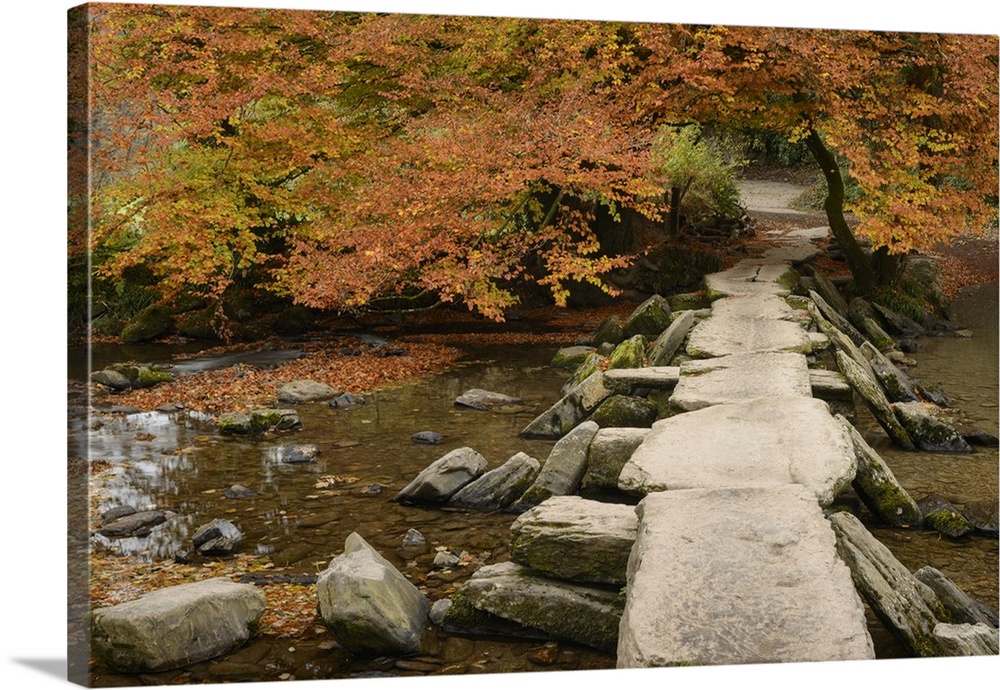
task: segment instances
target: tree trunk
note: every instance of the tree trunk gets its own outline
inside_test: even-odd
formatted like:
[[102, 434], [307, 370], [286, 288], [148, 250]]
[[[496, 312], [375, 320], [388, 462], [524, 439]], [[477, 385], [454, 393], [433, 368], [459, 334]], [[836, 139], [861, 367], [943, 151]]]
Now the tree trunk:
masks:
[[681, 187], [670, 187], [669, 211], [667, 219], [667, 233], [669, 238], [676, 239], [680, 236], [680, 222], [681, 218], [680, 213], [681, 204], [684, 191]]
[[832, 231], [843, 251], [858, 291], [863, 294], [870, 294], [877, 285], [877, 279], [871, 262], [858, 243], [845, 218], [843, 210], [844, 196], [844, 183], [837, 161], [814, 129], [811, 129], [805, 143], [822, 170], [827, 184], [828, 192], [824, 204], [824, 208]]

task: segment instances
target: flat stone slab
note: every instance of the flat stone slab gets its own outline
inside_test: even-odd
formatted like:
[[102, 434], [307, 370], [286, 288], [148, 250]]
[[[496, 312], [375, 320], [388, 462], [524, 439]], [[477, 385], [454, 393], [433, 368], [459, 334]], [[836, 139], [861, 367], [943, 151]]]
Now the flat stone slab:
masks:
[[798, 238], [790, 238], [786, 235], [773, 241], [764, 254], [764, 258], [771, 261], [788, 262], [794, 264], [801, 264], [818, 256], [823, 252], [820, 248], [808, 239]]
[[792, 285], [791, 279], [778, 281], [786, 274], [790, 275], [791, 267], [787, 264], [770, 264], [764, 259], [745, 260], [727, 270], [705, 275], [704, 282], [707, 294], [710, 299], [733, 295], [767, 294], [785, 296], [791, 293]]
[[807, 239], [814, 242], [822, 240], [829, 236], [831, 232], [829, 226], [821, 226], [813, 228], [792, 230], [784, 235], [785, 238], [797, 238]]
[[712, 306], [712, 315], [716, 317], [743, 317], [794, 321], [793, 320], [809, 319], [808, 313], [797, 312], [782, 298], [776, 295], [768, 294], [756, 294], [725, 297], [715, 301]]
[[837, 494], [851, 484], [857, 467], [853, 444], [840, 423], [831, 415], [825, 402], [811, 397], [781, 396], [740, 403], [717, 405], [657, 421], [619, 474], [619, 488], [627, 492], [644, 494], [667, 490], [742, 487], [768, 487], [799, 483], [807, 488], [821, 505], [829, 505]]
[[721, 317], [713, 315], [697, 324], [690, 333], [687, 346], [688, 355], [698, 358], [719, 357], [727, 355], [754, 352], [776, 352], [780, 351], [806, 353], [812, 352], [813, 344], [807, 333], [799, 324], [788, 321], [751, 317]]
[[871, 659], [875, 656], [866, 624], [863, 604], [855, 590], [849, 570], [837, 556], [835, 535], [809, 490], [795, 484], [775, 487], [680, 491], [651, 494], [640, 503], [638, 533], [629, 564], [626, 605], [620, 625], [617, 654], [618, 668]]
[[647, 388], [661, 390], [673, 389], [677, 383], [680, 375], [680, 368], [673, 366], [658, 366], [637, 368], [613, 369], [604, 372], [603, 382], [605, 387], [619, 394], [627, 394], [637, 388]]
[[694, 360], [681, 364], [679, 379], [670, 398], [670, 405], [682, 411], [693, 411], [714, 405], [744, 402], [758, 398], [781, 396], [811, 396], [810, 378], [806, 357], [802, 354], [786, 352], [767, 352], [730, 355], [706, 360]]

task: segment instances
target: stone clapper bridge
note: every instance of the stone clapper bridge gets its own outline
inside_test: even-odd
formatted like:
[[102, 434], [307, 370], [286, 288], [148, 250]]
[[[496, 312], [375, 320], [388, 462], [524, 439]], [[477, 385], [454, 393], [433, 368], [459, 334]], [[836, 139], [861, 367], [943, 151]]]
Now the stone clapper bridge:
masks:
[[810, 320], [785, 302], [798, 278], [790, 265], [811, 258], [818, 250], [811, 240], [825, 235], [826, 228], [799, 232], [775, 244], [758, 259], [746, 259], [727, 271], [706, 276], [705, 283], [712, 305], [711, 314], [691, 329], [686, 352], [700, 358], [681, 364], [670, 404], [682, 413], [655, 423], [622, 469], [618, 479], [619, 489], [645, 495], [638, 507], [637, 537], [627, 569], [627, 596], [618, 639], [618, 667], [839, 660], [875, 658], [863, 607], [849, 570], [837, 555], [835, 534], [823, 511], [855, 477], [855, 452], [845, 421], [832, 415], [827, 402], [813, 397], [806, 354], [829, 343], [802, 327]]

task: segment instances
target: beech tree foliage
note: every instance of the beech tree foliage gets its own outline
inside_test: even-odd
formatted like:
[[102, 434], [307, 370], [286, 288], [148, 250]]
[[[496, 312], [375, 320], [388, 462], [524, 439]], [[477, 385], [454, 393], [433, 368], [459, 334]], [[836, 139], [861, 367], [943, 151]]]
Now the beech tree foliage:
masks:
[[[564, 304], [570, 281], [588, 281], [608, 289], [601, 277], [631, 258], [603, 256], [590, 222], [599, 206], [615, 214], [625, 206], [658, 220], [668, 211], [656, 138], [666, 125], [701, 123], [766, 128], [806, 142], [821, 159], [832, 190], [827, 210], [838, 237], [850, 249], [855, 237], [840, 217], [838, 161], [846, 163], [862, 194], [852, 209], [862, 220], [857, 232], [886, 255], [924, 248], [992, 221], [996, 214], [997, 66], [995, 37], [901, 34], [195, 7], [89, 5], [90, 176], [88, 233], [71, 234], [71, 250], [92, 252], [98, 278], [114, 282], [139, 266], [152, 275], [158, 294], [167, 301], [191, 293], [218, 300], [235, 283], [250, 283], [308, 306], [339, 310], [379, 306], [385, 300], [459, 303], [497, 320], [517, 298], [511, 288], [519, 279], [536, 281]], [[876, 273], [862, 251], [847, 252], [861, 289], [871, 289]]]

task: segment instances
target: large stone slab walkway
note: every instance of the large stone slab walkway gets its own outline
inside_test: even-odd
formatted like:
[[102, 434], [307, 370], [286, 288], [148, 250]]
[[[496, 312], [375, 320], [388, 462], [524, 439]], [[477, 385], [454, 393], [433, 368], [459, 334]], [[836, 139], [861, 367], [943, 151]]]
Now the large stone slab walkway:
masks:
[[805, 355], [829, 342], [806, 331], [809, 319], [784, 301], [796, 279], [791, 263], [813, 254], [823, 233], [811, 231], [782, 239], [766, 254], [704, 278], [713, 313], [691, 329], [686, 354], [697, 359], [682, 364], [669, 402], [676, 415], [655, 422], [624, 466], [617, 481], [621, 490], [645, 495], [637, 509], [639, 524], [627, 571], [626, 605], [619, 629], [618, 667], [874, 659], [863, 606], [848, 570], [837, 555], [835, 533], [821, 510], [852, 482], [858, 465], [851, 439], [825, 403], [811, 394], [821, 379], [810, 374]]

